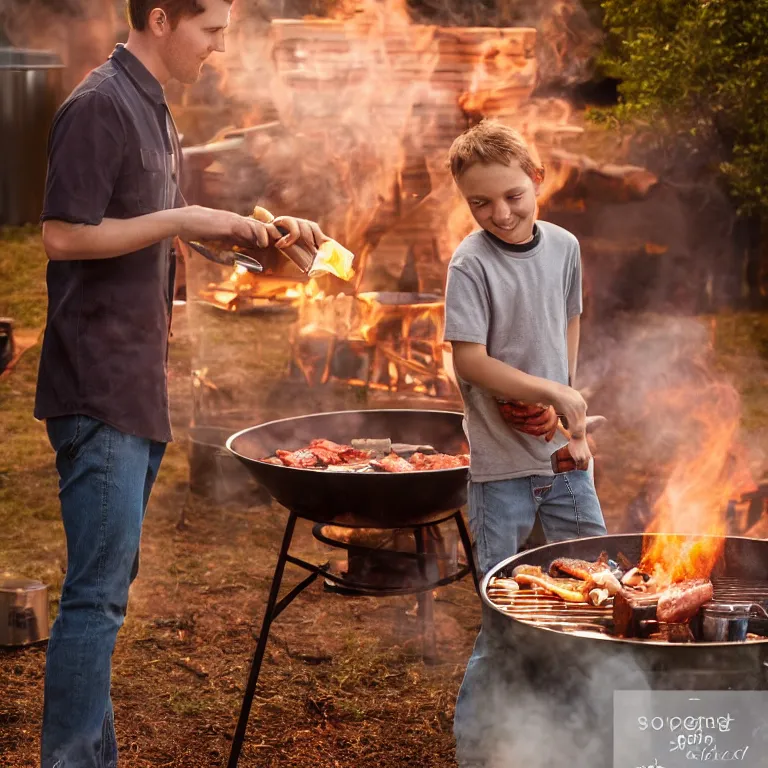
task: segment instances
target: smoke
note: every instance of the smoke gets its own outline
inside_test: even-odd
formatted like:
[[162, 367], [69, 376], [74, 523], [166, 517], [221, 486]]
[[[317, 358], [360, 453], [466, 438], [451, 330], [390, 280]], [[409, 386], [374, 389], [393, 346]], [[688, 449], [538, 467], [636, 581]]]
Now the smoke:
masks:
[[566, 86], [584, 82], [592, 75], [595, 59], [600, 49], [602, 34], [599, 23], [582, 5], [579, 0], [508, 0], [504, 2], [488, 0], [468, 3], [463, 0], [422, 0], [416, 3], [412, 0], [409, 4], [414, 20], [418, 22], [455, 26], [531, 27], [537, 31], [537, 55], [541, 85]]
[[[618, 478], [625, 477], [625, 487], [637, 488], [639, 478], [643, 497], [630, 505], [627, 530], [645, 530], [656, 518], [656, 527], [666, 532], [691, 533], [724, 533], [728, 502], [754, 487], [753, 477], [764, 467], [765, 454], [760, 444], [746, 443], [742, 425], [742, 400], [729, 374], [718, 365], [716, 353], [718, 334], [724, 333], [716, 319], [635, 313], [619, 316], [588, 330], [578, 384], [587, 393], [591, 412], [610, 414], [610, 423], [598, 436], [598, 457]], [[756, 358], [742, 361], [754, 370], [762, 365]]]
[[67, 93], [91, 70], [105, 61], [117, 41], [118, 29], [118, 18], [114, 0], [0, 0], [0, 24], [12, 44], [19, 47], [53, 51], [58, 55], [65, 67], [63, 87]]
[[[214, 93], [202, 85], [185, 96], [185, 106], [205, 101], [234, 125], [253, 125], [278, 119], [282, 130], [249, 139], [250, 162], [234, 155], [220, 158], [219, 166], [229, 185], [218, 199], [206, 202], [246, 213], [257, 203], [271, 210], [315, 219], [363, 260], [368, 252], [376, 252], [362, 289], [395, 290], [409, 258], [416, 258], [421, 290], [442, 292], [445, 266], [456, 244], [473, 226], [458, 199], [446, 167], [446, 153], [454, 137], [481, 115], [496, 117], [527, 132], [545, 158], [548, 147], [581, 130], [570, 123], [572, 115], [567, 103], [530, 98], [540, 83], [570, 84], [586, 79], [600, 34], [576, 0], [540, 0], [534, 3], [475, 4], [447, 3], [439, 8], [397, 0], [340, 0], [322, 9], [322, 18], [310, 16], [315, 3], [262, 2], [236, 3], [225, 55], [211, 59], [218, 75]], [[186, 124], [182, 108], [180, 121], [187, 138], [208, 139]]]
[[[490, 768], [525, 766], [532, 768], [566, 768], [576, 761], [579, 765], [610, 766], [612, 757], [613, 701], [615, 690], [650, 690], [650, 674], [642, 666], [641, 659], [618, 642], [548, 632], [528, 628], [485, 608], [483, 633], [491, 631], [496, 638], [492, 653], [470, 663], [457, 706], [457, 758], [461, 765], [486, 765]], [[538, 634], [534, 643], [530, 632]]]

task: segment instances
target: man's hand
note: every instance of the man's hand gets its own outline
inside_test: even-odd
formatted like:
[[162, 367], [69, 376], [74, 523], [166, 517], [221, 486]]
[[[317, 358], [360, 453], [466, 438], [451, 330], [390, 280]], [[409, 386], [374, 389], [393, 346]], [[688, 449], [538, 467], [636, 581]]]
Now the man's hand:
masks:
[[242, 245], [255, 245], [260, 248], [266, 248], [271, 243], [281, 239], [282, 235], [273, 224], [266, 224], [249, 217], [245, 217], [231, 212], [198, 206], [189, 206], [177, 210], [180, 217], [178, 235], [183, 240], [229, 240]]
[[543, 436], [547, 442], [552, 440], [557, 430], [558, 416], [554, 407], [540, 404], [530, 404], [519, 401], [498, 401], [499, 409], [503, 419], [508, 425], [521, 432], [538, 437]]
[[297, 242], [313, 254], [322, 243], [330, 239], [321, 229], [317, 223], [309, 220], [285, 216], [281, 216], [273, 219], [274, 226], [288, 231], [274, 244], [279, 248], [285, 248]]

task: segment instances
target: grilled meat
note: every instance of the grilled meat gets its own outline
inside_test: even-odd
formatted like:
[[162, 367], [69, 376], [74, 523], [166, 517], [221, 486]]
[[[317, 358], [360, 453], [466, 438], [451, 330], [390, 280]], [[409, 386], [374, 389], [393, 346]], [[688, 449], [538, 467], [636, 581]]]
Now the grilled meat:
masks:
[[657, 625], [656, 617], [657, 603], [655, 596], [627, 589], [623, 589], [614, 596], [613, 613], [614, 635], [625, 638], [640, 638], [647, 637]]
[[570, 558], [558, 558], [551, 563], [549, 570], [550, 576], [556, 576], [561, 572], [582, 580], [589, 580], [591, 576], [599, 572], [606, 571], [610, 571], [607, 553], [602, 552], [597, 561], [593, 562]]
[[[325, 469], [332, 467], [339, 471], [344, 471], [347, 466], [352, 471], [360, 471], [367, 466], [371, 470], [390, 472], [404, 472], [460, 468], [469, 465], [469, 456], [465, 454], [456, 455], [422, 452], [428, 450], [435, 451], [429, 446], [403, 446], [412, 452], [409, 461], [392, 451], [383, 456], [375, 450], [338, 443], [325, 439], [313, 439], [307, 446], [294, 451], [277, 450], [274, 457], [268, 457], [260, 460], [267, 463], [278, 464], [295, 468]], [[374, 444], [391, 445], [389, 440], [366, 440], [352, 441], [374, 449]]]
[[338, 444], [332, 441], [324, 439], [315, 439], [310, 442], [309, 449], [319, 449], [337, 454], [341, 458], [341, 462], [326, 462], [329, 463], [352, 463], [366, 461], [374, 456], [373, 451], [359, 449], [349, 445], [342, 444]]
[[310, 449], [300, 449], [296, 451], [277, 450], [274, 454], [281, 460], [284, 465], [295, 468], [309, 468], [317, 466], [319, 461], [316, 455]]
[[503, 419], [508, 425], [517, 430], [534, 436], [543, 436], [548, 443], [552, 440], [557, 430], [558, 418], [554, 407], [540, 404], [529, 404], [518, 401], [503, 401], [498, 401], [499, 411]]
[[339, 465], [347, 462], [346, 461], [341, 454], [328, 449], [316, 446], [310, 446], [309, 451], [316, 456], [320, 463], [327, 466], [330, 465]]
[[617, 635], [623, 637], [648, 637], [651, 631], [655, 631], [659, 624], [683, 624], [693, 618], [703, 604], [712, 599], [713, 593], [712, 583], [705, 579], [696, 579], [676, 583], [657, 591], [641, 591], [625, 588], [615, 595], [613, 609], [614, 628]]
[[373, 460], [369, 463], [375, 468], [388, 472], [410, 472], [415, 471], [414, 466], [404, 459], [393, 453], [386, 456], [381, 459]]
[[693, 579], [673, 584], [659, 593], [657, 612], [657, 618], [659, 622], [668, 623], [681, 623], [689, 621], [698, 611], [701, 606], [713, 598], [713, 586], [710, 580], [704, 579]]
[[536, 586], [554, 594], [567, 602], [584, 603], [588, 601], [588, 584], [584, 581], [572, 579], [556, 578], [545, 574], [539, 566], [521, 565], [513, 569], [513, 578], [522, 586]]
[[425, 454], [420, 452], [416, 452], [410, 457], [409, 462], [416, 470], [427, 470], [450, 469], [469, 465], [469, 457], [464, 454], [455, 456], [446, 454]]

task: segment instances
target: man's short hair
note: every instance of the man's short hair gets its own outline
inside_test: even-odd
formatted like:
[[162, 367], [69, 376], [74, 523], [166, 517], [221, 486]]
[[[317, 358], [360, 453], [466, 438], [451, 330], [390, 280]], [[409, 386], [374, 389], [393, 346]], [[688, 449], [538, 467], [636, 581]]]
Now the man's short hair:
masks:
[[[205, 8], [199, 0], [126, 0], [128, 19], [131, 28], [140, 31], [145, 31], [150, 12], [156, 8], [161, 8], [165, 11], [171, 27], [175, 27], [179, 20], [184, 17], [193, 17], [204, 12]], [[230, 3], [234, 0], [224, 0]]]
[[465, 131], [455, 139], [449, 151], [449, 162], [452, 175], [456, 180], [473, 165], [494, 163], [509, 165], [516, 161], [527, 175], [535, 181], [539, 181], [543, 175], [543, 170], [536, 162], [529, 148], [520, 133], [507, 125], [491, 120], [484, 120]]

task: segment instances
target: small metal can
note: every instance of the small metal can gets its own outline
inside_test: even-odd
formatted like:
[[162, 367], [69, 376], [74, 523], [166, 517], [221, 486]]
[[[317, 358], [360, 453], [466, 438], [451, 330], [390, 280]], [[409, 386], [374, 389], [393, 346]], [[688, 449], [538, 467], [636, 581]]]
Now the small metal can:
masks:
[[746, 640], [748, 632], [750, 617], [753, 606], [748, 603], [712, 603], [702, 608], [700, 630], [701, 640], [705, 642], [742, 642]]
[[0, 647], [22, 646], [46, 640], [49, 636], [48, 586], [38, 581], [21, 578], [0, 578]]

